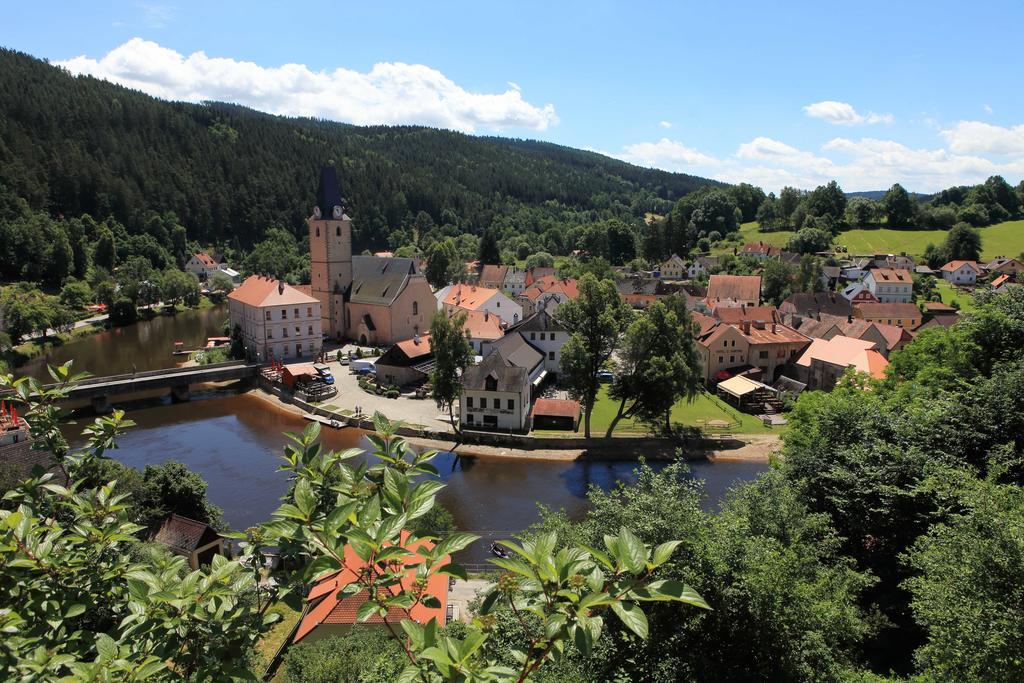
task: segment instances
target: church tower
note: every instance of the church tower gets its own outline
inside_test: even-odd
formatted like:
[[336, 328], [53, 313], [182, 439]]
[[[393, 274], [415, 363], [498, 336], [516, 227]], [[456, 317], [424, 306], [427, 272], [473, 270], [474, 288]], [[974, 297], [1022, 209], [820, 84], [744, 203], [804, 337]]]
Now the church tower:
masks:
[[345, 306], [345, 296], [352, 282], [352, 262], [351, 219], [345, 214], [335, 168], [331, 166], [324, 166], [321, 171], [317, 200], [312, 216], [308, 219], [311, 262], [311, 294], [321, 302], [322, 329], [325, 334], [338, 339], [346, 335], [347, 324]]

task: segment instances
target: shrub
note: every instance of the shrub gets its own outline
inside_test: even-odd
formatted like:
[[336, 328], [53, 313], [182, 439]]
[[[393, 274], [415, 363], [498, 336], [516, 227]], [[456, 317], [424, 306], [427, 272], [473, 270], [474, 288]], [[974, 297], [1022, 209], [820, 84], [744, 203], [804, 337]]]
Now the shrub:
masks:
[[400, 391], [396, 388], [391, 388], [386, 391], [386, 397], [390, 399], [397, 399], [400, 395]]
[[370, 627], [356, 627], [348, 634], [297, 645], [289, 649], [284, 659], [281, 676], [286, 682], [317, 683], [334, 683], [338, 681], [387, 681], [396, 679], [404, 664], [401, 652], [395, 642], [391, 641], [383, 629]]

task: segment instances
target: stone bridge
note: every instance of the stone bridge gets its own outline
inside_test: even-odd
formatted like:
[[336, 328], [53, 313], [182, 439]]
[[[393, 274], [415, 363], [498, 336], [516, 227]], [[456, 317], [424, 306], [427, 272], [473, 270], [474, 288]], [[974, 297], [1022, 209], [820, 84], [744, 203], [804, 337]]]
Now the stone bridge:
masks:
[[[68, 390], [67, 400], [91, 399], [94, 410], [100, 413], [109, 411], [108, 398], [113, 395], [122, 395], [167, 388], [171, 390], [173, 399], [177, 401], [187, 401], [190, 397], [190, 385], [195, 384], [236, 380], [257, 377], [261, 365], [242, 361], [231, 361], [210, 365], [173, 368], [102, 377], [92, 377], [78, 382]], [[56, 387], [48, 384], [47, 388]]]

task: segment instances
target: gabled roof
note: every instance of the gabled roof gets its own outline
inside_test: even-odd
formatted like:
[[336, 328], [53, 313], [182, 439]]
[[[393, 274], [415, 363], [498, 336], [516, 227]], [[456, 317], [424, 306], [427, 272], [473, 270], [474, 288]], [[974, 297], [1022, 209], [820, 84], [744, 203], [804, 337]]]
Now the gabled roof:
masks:
[[730, 299], [738, 301], [751, 300], [756, 302], [760, 300], [761, 277], [756, 275], [746, 276], [715, 274], [710, 276], [707, 292], [707, 297], [709, 301]]
[[669, 264], [674, 266], [685, 267], [685, 264], [681, 257], [677, 256], [679, 255], [674, 253], [671, 256], [660, 264], [662, 266]]
[[556, 272], [555, 267], [541, 267], [537, 266], [527, 271], [525, 280], [525, 284], [529, 286], [539, 279], [546, 276], [554, 277]]
[[492, 265], [484, 265], [481, 271], [479, 279], [480, 284], [485, 286], [490, 283], [494, 283], [500, 286], [504, 281], [509, 267], [506, 265]]
[[574, 400], [566, 399], [539, 398], [535, 402], [531, 413], [533, 417], [541, 416], [548, 417], [569, 417], [574, 419], [579, 417], [581, 408], [579, 402]]
[[743, 254], [754, 254], [767, 256], [771, 256], [779, 254], [781, 248], [761, 241], [750, 243], [746, 243], [740, 253]]
[[349, 292], [349, 302], [376, 305], [391, 305], [403, 290], [411, 276], [418, 273], [415, 259], [399, 257], [383, 258], [372, 256], [352, 256], [353, 279]]
[[1009, 273], [1005, 273], [995, 278], [991, 283], [992, 288], [997, 288], [1003, 284], [1011, 279], [1011, 275]]
[[278, 280], [257, 275], [249, 277], [228, 295], [229, 300], [238, 301], [247, 305], [260, 307], [269, 306], [319, 304], [318, 300], [288, 284]]
[[205, 266], [208, 267], [216, 267], [218, 264], [218, 262], [206, 252], [198, 252], [193, 257]]
[[221, 538], [214, 529], [205, 523], [172, 513], [163, 521], [158, 529], [152, 535], [151, 540], [158, 542], [170, 548], [188, 553], [192, 552]]
[[572, 278], [559, 279], [553, 275], [545, 275], [535, 280], [522, 294], [533, 301], [542, 293], [551, 292], [561, 293], [570, 299], [576, 299], [578, 295], [577, 281]]
[[[464, 389], [481, 391], [485, 389], [487, 378], [493, 378], [496, 383], [495, 391], [511, 393], [519, 392], [527, 382], [529, 375], [528, 369], [514, 364], [496, 348], [483, 359], [480, 364], [468, 367], [462, 375], [462, 385]], [[506, 339], [522, 339], [519, 334], [509, 335]]]
[[457, 284], [450, 289], [444, 299], [443, 304], [447, 306], [452, 306], [468, 310], [477, 310], [495, 295], [500, 293], [497, 289], [479, 286], [464, 284]]
[[405, 357], [411, 360], [419, 359], [432, 353], [430, 333], [416, 336], [411, 339], [400, 341], [395, 344], [393, 348], [397, 348]]
[[797, 360], [797, 364], [809, 368], [813, 359], [843, 367], [853, 367], [860, 372], [866, 372], [874, 378], [883, 378], [888, 362], [877, 350], [877, 345], [873, 342], [839, 335], [828, 340], [820, 339], [813, 339], [811, 344]]
[[[344, 569], [324, 576], [312, 587], [307, 598], [307, 608], [291, 642], [299, 642], [321, 624], [333, 624], [352, 625], [357, 623], [357, 610], [367, 598], [367, 590], [339, 600], [340, 589], [358, 581], [358, 573], [368, 565], [347, 544], [344, 548]], [[424, 624], [434, 617], [439, 625], [444, 625], [448, 598], [448, 575], [435, 573], [427, 579], [426, 593], [436, 598], [440, 603], [438, 607], [430, 608], [421, 603], [411, 607], [409, 616], [418, 623]], [[406, 568], [400, 581], [401, 585], [390, 588], [396, 595], [400, 589], [413, 589], [416, 584], [416, 566], [423, 561], [421, 551], [428, 551], [434, 547], [433, 541], [420, 540], [409, 545], [410, 531], [402, 530], [399, 542], [414, 554], [401, 560]], [[394, 607], [387, 615], [388, 622], [397, 623], [406, 618], [404, 610]], [[380, 616], [375, 615], [363, 623], [380, 624], [384, 621]], [[445, 564], [450, 560], [448, 555], [439, 564]]]
[[737, 324], [744, 321], [775, 322], [781, 322], [781, 318], [777, 309], [772, 306], [750, 306], [742, 305], [739, 306], [715, 307], [712, 312], [713, 317], [726, 324]]
[[976, 272], [980, 272], [977, 262], [970, 260], [953, 260], [943, 265], [940, 270], [944, 272], [952, 272], [957, 270], [966, 265]]
[[957, 309], [949, 305], [942, 302], [928, 301], [923, 304], [925, 311], [934, 315], [956, 315], [959, 313]]
[[877, 318], [882, 317], [886, 318], [897, 319], [921, 317], [922, 314], [915, 304], [909, 303], [891, 303], [858, 303], [855, 307], [855, 311], [860, 317], [867, 318]]
[[912, 284], [912, 277], [910, 271], [906, 269], [890, 268], [870, 268], [869, 273], [876, 282], [891, 284]]
[[526, 332], [533, 331], [565, 331], [564, 327], [554, 319], [546, 309], [542, 309], [533, 315], [525, 319], [520, 323], [509, 328], [507, 332], [518, 331]]
[[790, 312], [802, 315], [825, 313], [830, 315], [845, 316], [851, 315], [853, 311], [852, 305], [848, 299], [834, 292], [818, 292], [814, 293], [799, 293], [793, 294], [783, 301], [780, 309], [786, 312]]
[[512, 333], [505, 336], [493, 344], [493, 349], [512, 365], [526, 369], [530, 374], [544, 359], [544, 354], [532, 345], [519, 333]]
[[1008, 264], [1016, 264], [1016, 268], [1024, 268], [1024, 264], [1021, 264], [1016, 258], [1001, 256], [997, 256], [983, 267], [987, 270], [996, 270]]
[[464, 328], [467, 336], [471, 339], [484, 340], [492, 340], [499, 339], [504, 336], [504, 331], [502, 328], [502, 321], [500, 317], [488, 311], [476, 310], [464, 311], [466, 318]]

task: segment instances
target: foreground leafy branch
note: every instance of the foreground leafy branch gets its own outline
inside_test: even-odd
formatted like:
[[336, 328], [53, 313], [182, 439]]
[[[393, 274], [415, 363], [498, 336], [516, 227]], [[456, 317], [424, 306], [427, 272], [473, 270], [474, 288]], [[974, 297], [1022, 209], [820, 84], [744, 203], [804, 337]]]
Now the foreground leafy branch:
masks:
[[[283, 468], [295, 478], [291, 495], [261, 530], [264, 537], [306, 563], [299, 577], [305, 584], [347, 568], [358, 580], [338, 590], [340, 598], [366, 594], [357, 614], [360, 622], [376, 616], [402, 648], [408, 662], [399, 681], [527, 681], [545, 662], [559, 659], [570, 645], [588, 654], [605, 628], [605, 619], [613, 615], [643, 639], [649, 634], [642, 602], [673, 601], [709, 609], [703, 599], [683, 583], [655, 579], [656, 569], [667, 561], [680, 542], [666, 542], [651, 550], [626, 528], [605, 539], [605, 550], [583, 547], [558, 548], [557, 535], [548, 533], [519, 543], [502, 542], [516, 557], [491, 561], [505, 571], [485, 596], [480, 610], [461, 639], [448, 634], [434, 617], [424, 624], [411, 618], [415, 606], [438, 607], [438, 600], [424, 591], [430, 577], [438, 573], [466, 579], [466, 570], [448, 557], [479, 539], [472, 534], [454, 533], [442, 539], [411, 534], [406, 527], [431, 509], [443, 485], [436, 480], [435, 451], [414, 452], [396, 432], [398, 426], [379, 414], [373, 416], [377, 433], [369, 436], [374, 464], [360, 458], [361, 450], [324, 451], [318, 442], [319, 424], [310, 424], [301, 435], [290, 435]], [[493, 609], [506, 603], [522, 621], [529, 640], [517, 645], [512, 653], [496, 651], [488, 639], [494, 626]], [[363, 565], [346, 565], [345, 546], [349, 544]], [[510, 653], [518, 667], [500, 664]], [[390, 616], [396, 608], [403, 616], [396, 625]], [[407, 572], [414, 572], [415, 582], [402, 584]]]

